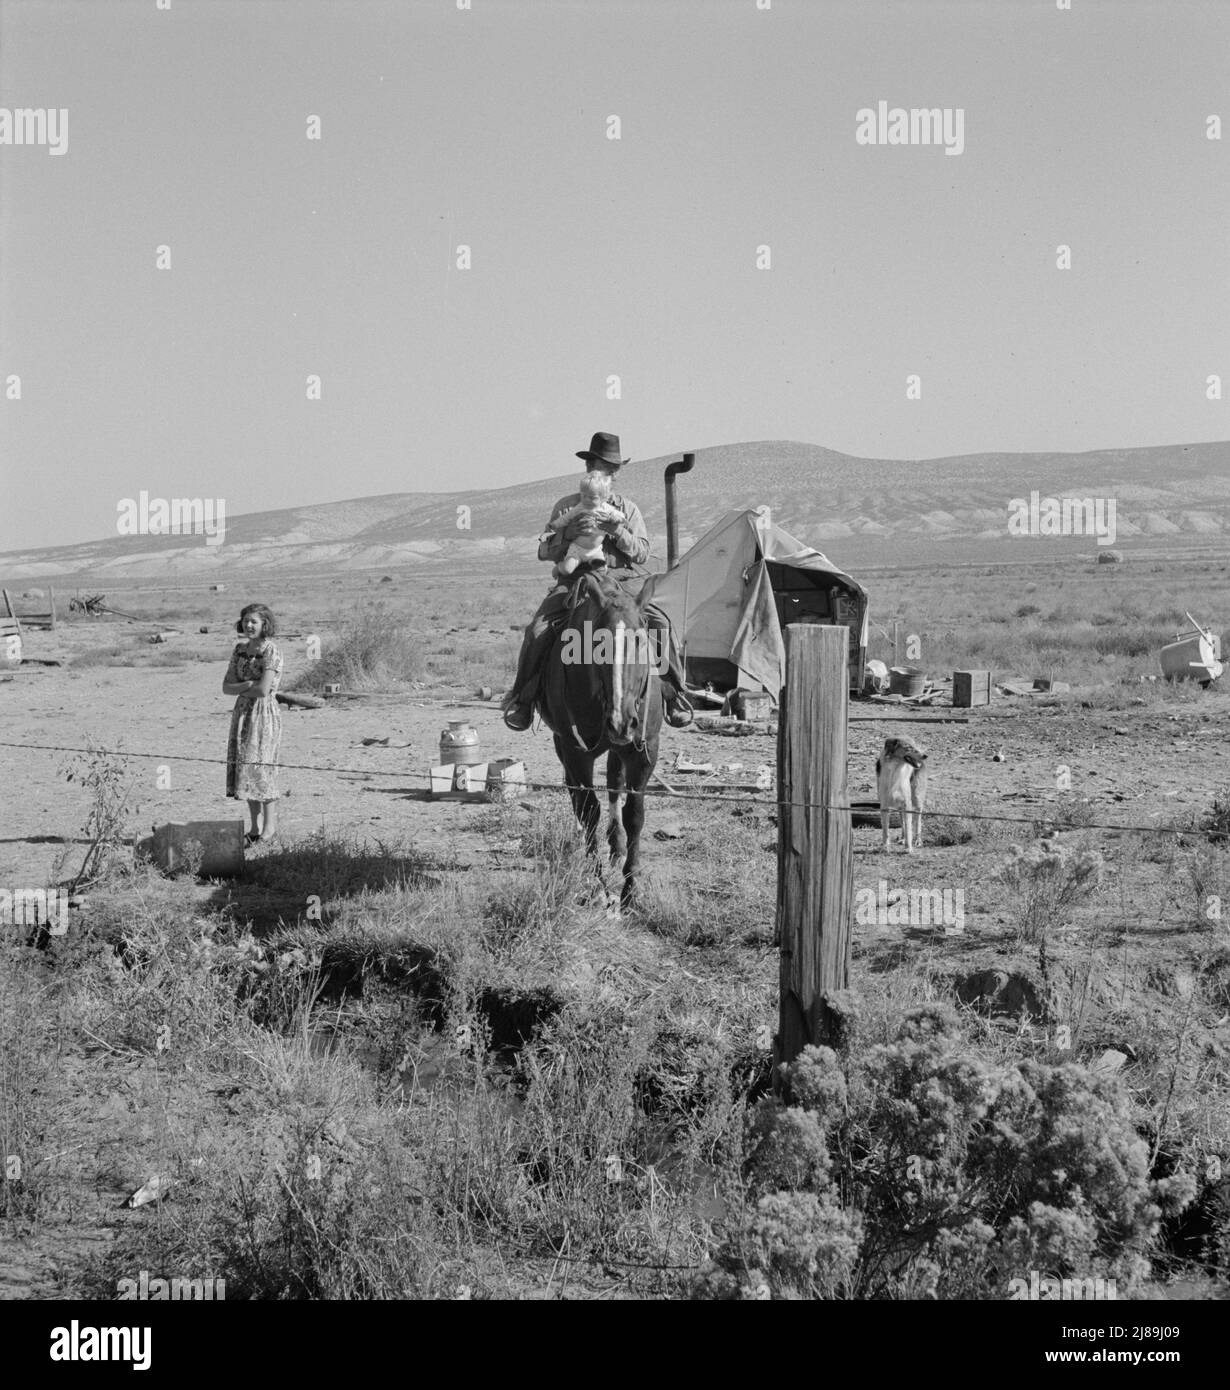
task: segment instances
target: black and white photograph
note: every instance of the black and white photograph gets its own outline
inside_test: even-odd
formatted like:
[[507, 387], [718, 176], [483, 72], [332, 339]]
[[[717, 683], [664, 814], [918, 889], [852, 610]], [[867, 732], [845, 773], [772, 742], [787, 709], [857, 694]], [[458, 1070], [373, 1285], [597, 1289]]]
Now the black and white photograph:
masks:
[[864, 1305], [853, 1326], [906, 1359], [914, 1326], [1014, 1348], [1024, 1374], [1054, 1362], [1182, 1363], [1197, 1351], [1184, 1329], [1230, 1295], [1230, 540], [1230, 5], [1223, 0], [0, 0], [0, 1295], [30, 1365], [223, 1370], [230, 1309], [155, 1310], [153, 1304], [321, 1304], [322, 1335], [363, 1302], [804, 1302]]

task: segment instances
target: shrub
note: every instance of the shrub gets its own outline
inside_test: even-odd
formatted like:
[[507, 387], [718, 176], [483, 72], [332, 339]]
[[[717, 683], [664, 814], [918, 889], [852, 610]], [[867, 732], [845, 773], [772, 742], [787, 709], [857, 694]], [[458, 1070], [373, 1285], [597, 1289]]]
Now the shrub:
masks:
[[1100, 884], [1105, 863], [1100, 853], [1090, 849], [1074, 849], [1049, 839], [1039, 839], [1026, 850], [1016, 845], [1012, 845], [1009, 859], [996, 873], [996, 878], [1018, 894], [1018, 933], [1024, 941], [1038, 941], [1060, 910], [1091, 895]]
[[1037, 1270], [1062, 1277], [1112, 1277], [1128, 1289], [1145, 1274], [1163, 1206], [1179, 1210], [1192, 1198], [1191, 1185], [1170, 1192], [1149, 1181], [1148, 1147], [1133, 1129], [1127, 1099], [1114, 1081], [1072, 1064], [990, 1064], [968, 1051], [949, 1007], [929, 1004], [909, 1011], [892, 1038], [857, 1057], [811, 1046], [784, 1071], [788, 1099], [764, 1099], [750, 1119], [749, 1220], [720, 1247], [693, 1287], [694, 1296], [726, 1298], [777, 1296], [951, 1298], [1001, 1296], [1008, 1280]]
[[383, 603], [364, 603], [355, 608], [343, 624], [338, 638], [326, 647], [319, 660], [288, 685], [288, 689], [319, 690], [327, 683], [337, 683], [349, 689], [374, 689], [421, 679], [425, 668], [422, 649], [401, 616], [391, 613]]
[[1209, 839], [1215, 842], [1230, 840], [1230, 785], [1214, 794], [1211, 807], [1201, 823], [1201, 828], [1209, 833]]

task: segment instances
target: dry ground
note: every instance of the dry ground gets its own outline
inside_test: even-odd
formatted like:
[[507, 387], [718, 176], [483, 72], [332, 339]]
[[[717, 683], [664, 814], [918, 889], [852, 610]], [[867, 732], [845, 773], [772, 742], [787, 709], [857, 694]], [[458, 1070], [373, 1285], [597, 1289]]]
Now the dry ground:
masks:
[[[852, 987], [869, 998], [880, 1028], [906, 1003], [953, 996], [955, 982], [996, 969], [1019, 985], [1017, 1006], [969, 1014], [971, 1035], [994, 1054], [1095, 1060], [1109, 1047], [1126, 1052], [1125, 1079], [1155, 1152], [1190, 1164], [1228, 1156], [1226, 1088], [1230, 1042], [1230, 854], [1207, 837], [1107, 827], [1198, 826], [1230, 785], [1230, 694], [1139, 682], [1150, 665], [1129, 633], [1118, 656], [1082, 640], [1091, 632], [1163, 629], [1177, 607], [1216, 620], [1210, 576], [1179, 571], [1168, 589], [1075, 566], [1063, 571], [988, 570], [962, 587], [968, 623], [947, 615], [925, 639], [923, 663], [938, 673], [994, 655], [996, 641], [1014, 644], [1015, 673], [1073, 680], [1072, 693], [1023, 701], [1001, 697], [963, 723], [903, 724], [883, 710], [855, 703], [849, 736], [851, 796], [871, 798], [875, 755], [884, 736], [905, 730], [930, 749], [931, 807], [920, 854], [880, 854], [878, 829], [855, 831], [855, 887], [894, 893], [922, 889], [963, 894], [964, 932], [950, 935], [918, 923], [856, 926]], [[542, 861], [555, 853], [548, 791], [506, 811], [425, 799], [425, 776], [446, 718], [469, 718], [488, 756], [523, 756], [533, 779], [559, 781], [548, 734], [511, 735], [475, 690], [503, 685], [540, 578], [491, 574], [305, 579], [259, 594], [282, 618], [288, 685], [309, 668], [304, 638], [318, 633], [327, 648], [354, 608], [382, 602], [412, 640], [393, 688], [284, 714], [282, 842], [255, 852], [248, 885], [184, 883], [127, 890], [142, 903], [266, 939], [282, 924], [302, 928], [309, 894], [325, 898], [327, 927], [360, 933], [371, 925], [371, 893], [392, 893], [374, 914], [379, 926], [430, 919], [432, 895], [464, 918], [492, 920], [493, 901], [522, 932], [520, 884], [542, 884]], [[672, 1026], [676, 1052], [725, 1036], [756, 1073], [765, 1027], [774, 1027], [777, 961], [773, 946], [774, 808], [737, 793], [724, 802], [657, 799], [649, 806], [645, 913], [611, 924], [596, 907], [555, 902], [533, 921], [550, 947], [524, 959], [506, 942], [483, 958], [486, 1022], [499, 1030], [498, 990], [511, 981], [522, 1004], [538, 987], [567, 1001], [654, 999]], [[219, 691], [243, 593], [111, 594], [112, 603], [149, 620], [82, 619], [27, 637], [26, 653], [66, 663], [0, 683], [4, 738], [13, 743], [125, 749], [136, 830], [163, 821], [243, 814], [222, 795], [229, 701]], [[175, 1065], [116, 1028], [104, 1008], [88, 1035], [69, 1025], [59, 1038], [55, 1152], [42, 1155], [52, 1197], [12, 1226], [0, 1264], [0, 1296], [39, 1297], [63, 1287], [99, 1292], [118, 1266], [104, 1253], [149, 1212], [117, 1212], [117, 1203], [157, 1166], [193, 1164], [231, 1132], [249, 1134], [254, 1115], [212, 1068]], [[5, 813], [0, 841], [0, 884], [38, 887], [78, 867], [88, 798], [61, 774], [72, 754], [0, 747]], [[1063, 843], [1101, 856], [1100, 885], [1065, 902], [999, 876], [1012, 851], [1058, 829]], [[560, 1296], [534, 1261], [494, 1270], [492, 1249], [471, 1233], [431, 1273], [407, 1283], [420, 1293], [464, 1284], [507, 1295]], [[749, 765], [774, 762], [774, 741], [665, 729], [661, 765], [674, 786], [693, 788], [699, 779], [668, 773], [674, 757]], [[707, 1231], [730, 1209], [689, 1152], [690, 1215]], [[343, 1061], [370, 1079], [388, 1071], [387, 1038], [360, 1027]], [[867, 586], [910, 627], [918, 580], [886, 573]], [[646, 1290], [600, 1266], [583, 1266], [568, 1294]], [[435, 1092], [451, 1063], [419, 1040], [419, 1080]], [[351, 844], [355, 873], [337, 878], [334, 852], [313, 869], [312, 844]], [[1022, 1017], [1020, 989], [1053, 1000], [1045, 1021]], [[704, 1251], [695, 1231], [671, 1250], [680, 1261]], [[181, 633], [153, 646], [147, 634], [171, 625]], [[447, 910], [432, 927], [437, 945], [450, 931]], [[1215, 896], [1227, 903], [1222, 922], [1207, 915]], [[660, 1020], [653, 1047], [671, 1050]], [[656, 1052], [657, 1076], [676, 1075]]]

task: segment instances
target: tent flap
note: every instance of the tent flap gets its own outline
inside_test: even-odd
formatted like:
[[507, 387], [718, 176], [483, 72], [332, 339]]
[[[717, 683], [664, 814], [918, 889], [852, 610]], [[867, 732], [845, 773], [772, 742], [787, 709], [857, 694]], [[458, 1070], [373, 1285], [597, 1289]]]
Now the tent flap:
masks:
[[780, 688], [781, 673], [784, 669], [784, 645], [767, 563], [761, 559], [754, 567], [743, 606], [738, 618], [731, 645], [731, 661], [775, 695]]

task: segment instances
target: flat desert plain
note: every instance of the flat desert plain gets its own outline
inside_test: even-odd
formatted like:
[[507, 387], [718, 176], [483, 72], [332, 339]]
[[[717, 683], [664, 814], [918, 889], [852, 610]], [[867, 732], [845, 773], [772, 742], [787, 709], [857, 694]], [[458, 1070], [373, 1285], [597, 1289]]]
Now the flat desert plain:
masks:
[[[129, 836], [163, 822], [243, 815], [223, 794], [229, 708], [220, 688], [241, 603], [266, 601], [278, 616], [287, 688], [309, 691], [338, 678], [348, 692], [313, 710], [283, 710], [281, 837], [250, 852], [243, 879], [200, 882], [120, 869], [83, 889], [67, 942], [100, 942], [147, 970], [158, 932], [188, 933], [159, 956], [185, 969], [117, 987], [108, 970], [92, 977], [90, 1005], [56, 1041], [63, 1064], [9, 1116], [11, 1130], [55, 1099], [29, 1149], [32, 1178], [0, 1284], [9, 1297], [99, 1293], [152, 1259], [148, 1221], [118, 1205], [157, 1169], [198, 1190], [213, 1215], [186, 1223], [175, 1258], [222, 1262], [234, 1189], [205, 1165], [271, 1182], [278, 1155], [300, 1142], [306, 1115], [369, 1154], [389, 1125], [388, 1101], [471, 1126], [481, 1064], [451, 1041], [475, 1026], [505, 1069], [530, 1065], [529, 1095], [544, 1082], [538, 1045], [572, 1056], [560, 1030], [612, 1008], [641, 1042], [637, 1120], [618, 1120], [627, 1163], [667, 1185], [610, 1212], [592, 1173], [564, 1198], [581, 1262], [570, 1294], [679, 1292], [666, 1274], [603, 1275], [602, 1258], [621, 1248], [699, 1269], [738, 1210], [740, 1109], [764, 1093], [777, 1021], [776, 822], [773, 794], [740, 785], [775, 760], [775, 737], [664, 729], [660, 773], [647, 813], [643, 902], [620, 920], [609, 917], [576, 844], [548, 732], [509, 733], [495, 703], [514, 665], [520, 629], [543, 589], [542, 568], [489, 562], [465, 568], [227, 578], [226, 589], [109, 589], [106, 603], [132, 617], [65, 615], [55, 632], [27, 630], [25, 656], [58, 661], [2, 680], [4, 804], [0, 883], [34, 888], [72, 880], [91, 842], [81, 748], [113, 750]], [[929, 749], [929, 806], [920, 853], [881, 853], [879, 827], [856, 828], [852, 989], [866, 1000], [871, 1038], [888, 1040], [903, 1008], [945, 1000], [962, 1013], [974, 1047], [1003, 1066], [1028, 1058], [1117, 1069], [1156, 1175], [1182, 1168], [1201, 1175], [1200, 1200], [1160, 1229], [1146, 1286], [1157, 1296], [1208, 1296], [1226, 1190], [1208, 1165], [1230, 1142], [1225, 1094], [1230, 1026], [1230, 818], [1230, 701], [1226, 687], [1162, 684], [1155, 654], [1192, 609], [1214, 626], [1230, 595], [1227, 567], [1200, 556], [1130, 559], [1112, 569], [1084, 558], [865, 572], [875, 623], [869, 654], [891, 660], [884, 624], [917, 638], [929, 673], [988, 666], [996, 679], [1044, 676], [1072, 688], [961, 710], [851, 703], [848, 788], [855, 801], [874, 798], [874, 758], [886, 737], [905, 732]], [[478, 1217], [446, 1182], [456, 1206], [412, 1271], [372, 1270], [357, 1251], [316, 1271], [318, 1295], [426, 1294], [454, 1284], [502, 1296], [555, 1296], [539, 1256], [561, 1238], [563, 1212], [510, 1197]], [[296, 1061], [261, 1059], [232, 1092], [212, 1045], [235, 1024], [201, 1005], [199, 971], [222, 957], [315, 986], [243, 1016], [267, 1049], [310, 1038]], [[487, 757], [521, 757], [537, 788], [504, 807], [428, 799], [426, 775], [448, 719], [471, 722]], [[708, 1058], [730, 1088], [713, 1108], [696, 1100], [698, 1057]], [[70, 945], [51, 942], [44, 990], [63, 989]], [[281, 1289], [240, 1259], [227, 1272], [258, 1297]], [[679, 1221], [668, 1233], [647, 1218], [652, 1200], [673, 1203]], [[615, 1139], [575, 1134], [577, 1153]]]

